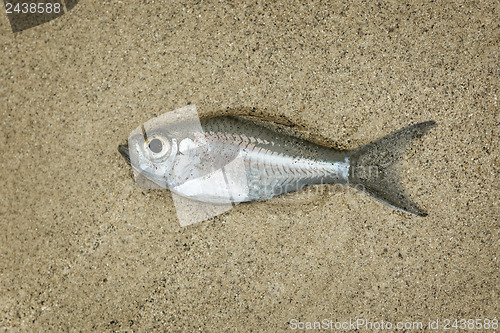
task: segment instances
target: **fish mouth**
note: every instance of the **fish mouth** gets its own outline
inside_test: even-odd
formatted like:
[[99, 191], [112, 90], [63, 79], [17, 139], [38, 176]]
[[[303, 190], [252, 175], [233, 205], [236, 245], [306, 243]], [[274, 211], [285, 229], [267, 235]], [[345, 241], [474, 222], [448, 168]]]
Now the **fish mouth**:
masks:
[[128, 143], [126, 144], [119, 145], [118, 150], [123, 157], [124, 157], [128, 164], [131, 164], [130, 159], [130, 157]]

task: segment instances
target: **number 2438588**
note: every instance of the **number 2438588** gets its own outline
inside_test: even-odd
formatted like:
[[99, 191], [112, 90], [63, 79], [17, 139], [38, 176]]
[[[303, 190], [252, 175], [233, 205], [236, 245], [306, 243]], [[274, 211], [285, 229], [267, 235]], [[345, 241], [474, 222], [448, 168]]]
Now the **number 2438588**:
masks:
[[56, 13], [60, 13], [62, 9], [60, 3], [19, 3], [15, 4], [6, 2], [5, 7], [6, 5], [6, 13], [9, 14], [19, 13], [30, 14], [38, 14], [49, 13], [47, 14]]

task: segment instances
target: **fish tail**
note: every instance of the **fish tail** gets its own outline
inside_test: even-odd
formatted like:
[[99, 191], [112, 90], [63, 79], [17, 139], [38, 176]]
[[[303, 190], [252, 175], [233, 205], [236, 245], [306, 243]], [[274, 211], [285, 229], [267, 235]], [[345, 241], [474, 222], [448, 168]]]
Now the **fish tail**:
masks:
[[377, 200], [400, 211], [421, 216], [428, 215], [420, 209], [409, 197], [405, 192], [401, 185], [398, 165], [409, 143], [413, 140], [421, 137], [429, 131], [436, 123], [433, 121], [428, 121], [409, 126], [388, 135], [373, 142], [350, 151], [350, 167], [348, 179], [350, 186], [362, 191]]

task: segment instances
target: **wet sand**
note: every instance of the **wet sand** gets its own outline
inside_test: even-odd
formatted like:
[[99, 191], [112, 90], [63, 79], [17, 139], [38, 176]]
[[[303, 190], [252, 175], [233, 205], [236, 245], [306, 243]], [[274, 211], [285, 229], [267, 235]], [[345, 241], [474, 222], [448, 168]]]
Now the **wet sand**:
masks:
[[[115, 1], [95, 2], [81, 1], [72, 11], [43, 25], [13, 34], [5, 15], [0, 15], [1, 68], [0, 113], [1, 186], [0, 191], [0, 328], [6, 331], [135, 331], [279, 332], [289, 330], [295, 322], [366, 320], [398, 322], [493, 318], [499, 314], [498, 108], [499, 66], [498, 5], [491, 1], [464, 4], [395, 2], [326, 5], [315, 0], [306, 5], [251, 2], [235, 5], [216, 2], [175, 4], [149, 1], [143, 4]], [[192, 103], [202, 115], [224, 113], [229, 109], [255, 108], [268, 116], [285, 117], [343, 149], [355, 148], [416, 122], [434, 120], [438, 125], [408, 149], [404, 163], [403, 184], [428, 214], [427, 218], [404, 215], [348, 188], [326, 195], [312, 191], [259, 203], [242, 204], [213, 219], [184, 228], [179, 226], [170, 194], [136, 187], [129, 168], [116, 149], [134, 128], [154, 116]]]

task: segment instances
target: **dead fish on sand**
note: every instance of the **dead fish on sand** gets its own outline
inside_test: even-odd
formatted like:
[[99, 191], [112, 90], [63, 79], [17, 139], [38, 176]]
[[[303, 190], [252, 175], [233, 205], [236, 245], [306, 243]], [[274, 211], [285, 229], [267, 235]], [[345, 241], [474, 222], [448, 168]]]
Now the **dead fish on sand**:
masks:
[[[337, 184], [348, 185], [364, 192], [375, 199], [399, 211], [422, 216], [426, 215], [404, 192], [400, 185], [396, 164], [411, 141], [424, 135], [436, 122], [430, 121], [415, 124], [402, 129], [366, 145], [347, 151], [336, 150], [306, 140], [287, 126], [249, 117], [222, 116], [203, 120], [181, 120], [178, 116], [166, 121], [159, 117], [147, 122], [131, 134], [127, 144], [119, 146], [119, 151], [132, 166], [135, 174], [139, 174], [158, 186], [190, 199], [211, 204], [220, 204], [267, 200], [275, 196], [299, 190], [307, 186], [318, 184]], [[213, 175], [222, 170], [224, 175], [216, 180]], [[227, 167], [234, 164], [233, 168]]]

